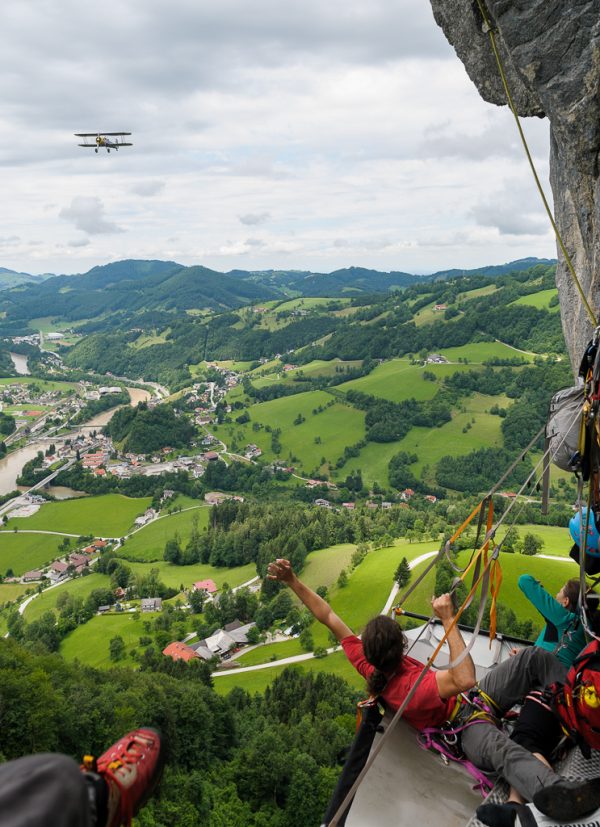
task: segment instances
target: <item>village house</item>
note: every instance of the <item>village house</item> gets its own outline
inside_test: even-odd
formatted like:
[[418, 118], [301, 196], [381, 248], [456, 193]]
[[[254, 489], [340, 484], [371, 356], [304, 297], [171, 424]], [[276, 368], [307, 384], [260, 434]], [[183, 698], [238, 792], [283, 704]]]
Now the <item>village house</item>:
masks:
[[355, 503], [353, 502], [343, 502], [342, 505], [345, 508], [349, 510], [354, 510], [355, 508]]
[[74, 566], [77, 570], [78, 567], [86, 567], [89, 565], [91, 558], [86, 554], [84, 554], [75, 552], [69, 555], [69, 564]]
[[220, 504], [226, 500], [231, 498], [230, 495], [225, 494], [220, 492], [207, 492], [204, 496], [204, 501], [211, 505], [216, 505]]
[[214, 654], [222, 657], [228, 654], [232, 649], [236, 648], [236, 642], [234, 638], [222, 629], [220, 629], [205, 640], [207, 648]]
[[169, 644], [163, 651], [163, 655], [170, 657], [174, 660], [177, 661], [181, 660], [185, 662], [188, 662], [193, 659], [201, 657], [194, 651], [194, 649], [187, 644], [177, 641], [176, 641]]
[[256, 624], [252, 622], [243, 625], [240, 620], [234, 620], [233, 622], [224, 625], [223, 630], [226, 633], [232, 638], [238, 646], [248, 644], [248, 633]]
[[195, 643], [189, 644], [190, 648], [202, 659], [206, 661], [214, 657], [214, 655], [211, 651], [206, 645], [206, 640], [201, 640]]
[[331, 508], [331, 503], [327, 500], [322, 498], [318, 498], [314, 500], [314, 505], [321, 507], [327, 508]]
[[414, 496], [414, 492], [415, 493], [413, 489], [408, 488], [403, 491], [402, 491], [400, 496], [404, 501], [408, 500]]
[[193, 590], [204, 591], [209, 595], [214, 594], [218, 591], [218, 587], [212, 579], [207, 579], [203, 580], [197, 581], [193, 584]]
[[144, 514], [136, 518], [134, 522], [135, 526], [143, 526], [158, 516], [158, 512], [151, 508], [148, 508]]
[[141, 601], [140, 608], [142, 613], [149, 612], [158, 612], [162, 611], [162, 599], [158, 597], [151, 598], [142, 598]]
[[21, 579], [23, 583], [38, 581], [42, 579], [43, 575], [41, 571], [37, 570], [33, 570], [23, 574]]
[[52, 563], [48, 576], [50, 580], [54, 583], [58, 582], [64, 579], [68, 576], [68, 567], [69, 569], [68, 563], [58, 560]]

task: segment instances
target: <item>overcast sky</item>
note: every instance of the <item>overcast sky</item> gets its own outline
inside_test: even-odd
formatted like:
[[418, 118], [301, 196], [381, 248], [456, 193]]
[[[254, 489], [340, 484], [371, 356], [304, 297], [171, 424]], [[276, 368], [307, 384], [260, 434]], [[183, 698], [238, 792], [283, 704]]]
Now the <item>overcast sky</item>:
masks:
[[[555, 247], [508, 110], [483, 103], [434, 20], [427, 0], [143, 0], [87, 2], [80, 0], [4, 0], [0, 7], [0, 266], [23, 271], [72, 273], [122, 258], [161, 258], [223, 270], [279, 268], [326, 272], [351, 265], [419, 273], [504, 262], [527, 256], [555, 257]], [[108, 154], [78, 147], [73, 132], [130, 130], [134, 147]], [[531, 118], [523, 123], [543, 182], [548, 179], [548, 122]]]

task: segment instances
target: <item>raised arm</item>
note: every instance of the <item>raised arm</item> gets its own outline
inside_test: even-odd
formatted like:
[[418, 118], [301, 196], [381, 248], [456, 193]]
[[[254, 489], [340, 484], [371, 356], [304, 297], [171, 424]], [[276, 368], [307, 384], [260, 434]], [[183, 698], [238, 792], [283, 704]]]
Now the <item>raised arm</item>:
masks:
[[519, 577], [518, 583], [518, 587], [532, 604], [546, 620], [555, 625], [559, 626], [567, 622], [572, 613], [569, 609], [559, 603], [544, 587], [540, 582], [530, 575], [524, 574]]
[[[472, 688], [476, 682], [475, 668], [470, 653], [460, 664], [449, 670], [442, 670], [435, 673], [440, 697], [446, 699]], [[444, 594], [432, 600], [432, 607], [434, 612], [442, 622], [444, 629], [448, 634], [447, 640], [449, 648], [451, 661], [455, 660], [466, 647], [460, 631], [456, 624], [449, 632], [455, 617], [450, 594]]]
[[277, 580], [288, 585], [301, 601], [317, 620], [328, 628], [339, 641], [353, 634], [352, 630], [333, 612], [330, 605], [301, 581], [295, 574], [289, 561], [285, 559], [278, 559], [268, 565], [268, 575], [269, 579]]

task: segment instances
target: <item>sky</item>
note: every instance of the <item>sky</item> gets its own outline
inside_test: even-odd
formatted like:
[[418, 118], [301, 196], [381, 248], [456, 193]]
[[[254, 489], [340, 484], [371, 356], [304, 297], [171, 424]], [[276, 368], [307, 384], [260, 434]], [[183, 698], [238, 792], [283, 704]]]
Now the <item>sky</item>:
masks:
[[[5, 0], [0, 6], [0, 266], [31, 273], [76, 273], [120, 258], [166, 259], [220, 270], [295, 269], [325, 272], [351, 266], [419, 273], [503, 263], [528, 256], [555, 257], [557, 251], [508, 108], [484, 103], [434, 20], [428, 0], [168, 0], [124, 0], [87, 3], [76, 0]], [[109, 154], [78, 147], [73, 132], [131, 131], [133, 146]], [[528, 118], [523, 125], [548, 198], [548, 121]]]

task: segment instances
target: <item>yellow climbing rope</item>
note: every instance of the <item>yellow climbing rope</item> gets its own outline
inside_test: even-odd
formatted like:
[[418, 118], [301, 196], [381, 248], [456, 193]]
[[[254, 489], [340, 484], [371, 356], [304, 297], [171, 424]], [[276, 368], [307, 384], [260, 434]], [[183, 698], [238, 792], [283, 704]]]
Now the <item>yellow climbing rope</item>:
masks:
[[594, 326], [598, 325], [597, 318], [588, 301], [576, 273], [570, 256], [567, 251], [540, 182], [520, 121], [508, 84], [501, 57], [497, 45], [492, 22], [483, 0], [476, 1], [484, 21], [485, 29], [489, 36], [491, 45], [496, 61], [506, 95], [508, 104], [514, 118], [537, 188], [561, 250], [585, 308]]

